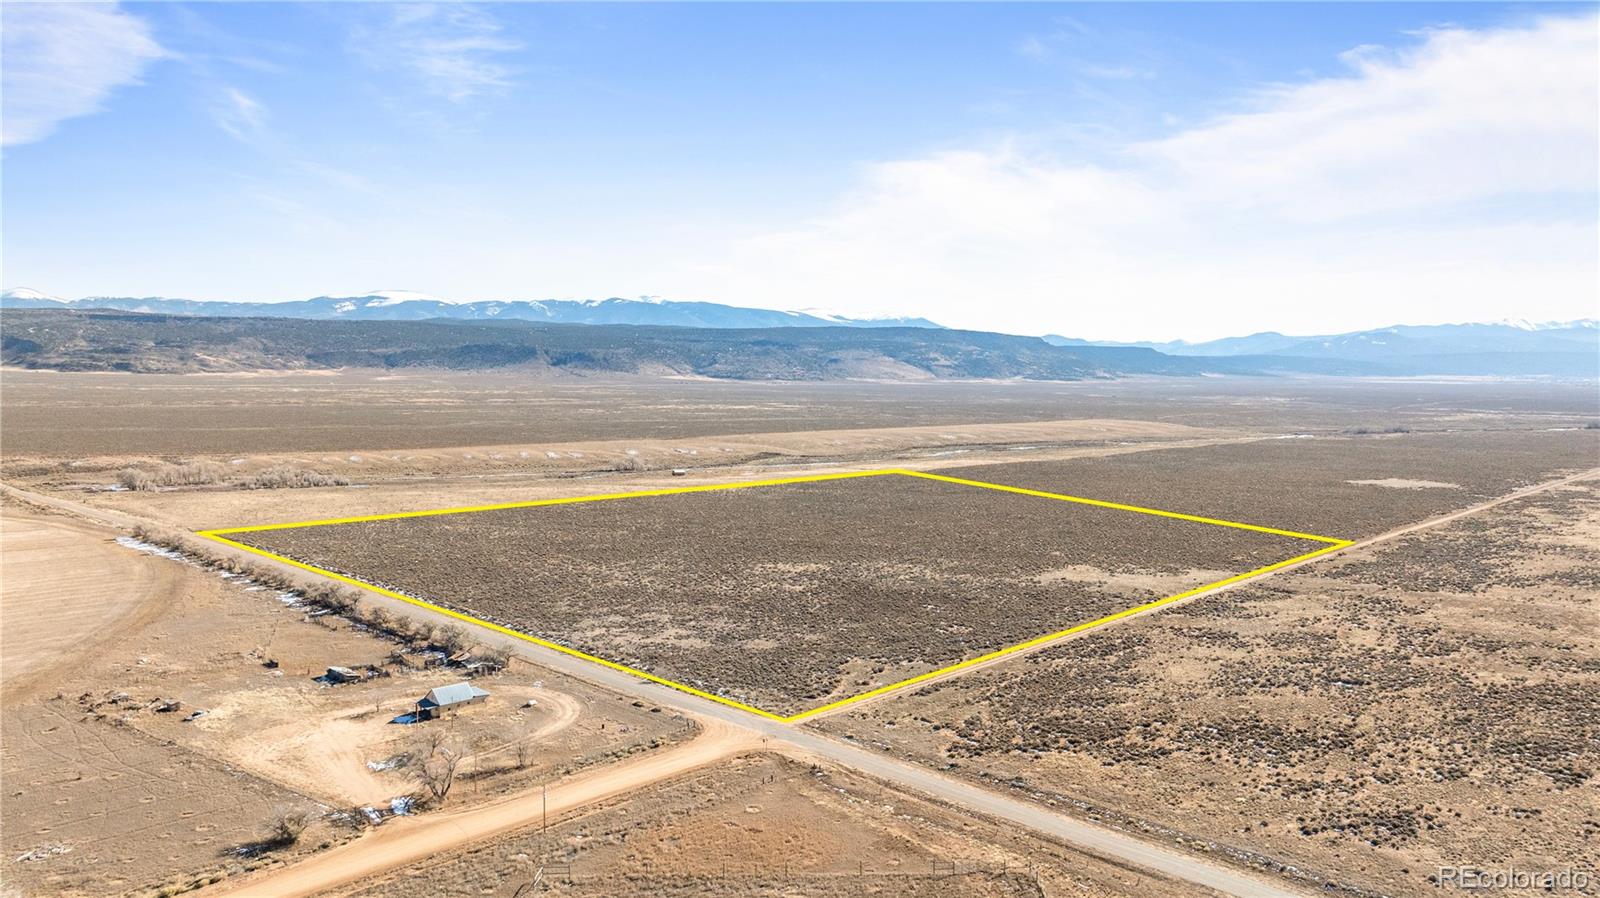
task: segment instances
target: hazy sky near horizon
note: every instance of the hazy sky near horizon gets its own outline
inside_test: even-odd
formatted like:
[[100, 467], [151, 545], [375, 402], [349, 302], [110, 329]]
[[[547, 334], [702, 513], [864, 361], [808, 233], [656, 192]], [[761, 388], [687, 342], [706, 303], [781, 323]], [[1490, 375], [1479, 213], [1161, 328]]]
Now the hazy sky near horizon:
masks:
[[1205, 339], [1264, 330], [1317, 334], [1399, 323], [1595, 317], [1600, 298], [1600, 21], [1595, 4], [932, 4], [45, 4], [3, 3], [3, 283], [61, 296], [122, 295], [269, 301], [407, 288], [458, 300], [656, 296], [866, 316], [919, 314], [952, 326], [1105, 339]]

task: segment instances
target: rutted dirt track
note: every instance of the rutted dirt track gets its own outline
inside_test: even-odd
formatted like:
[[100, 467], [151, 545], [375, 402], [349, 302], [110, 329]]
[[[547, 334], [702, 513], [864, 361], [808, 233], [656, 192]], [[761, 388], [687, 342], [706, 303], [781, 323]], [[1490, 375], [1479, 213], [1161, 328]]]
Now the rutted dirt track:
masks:
[[[525, 645], [516, 646], [539, 663], [695, 714], [709, 728], [705, 735], [686, 746], [619, 765], [559, 784], [549, 792], [549, 813], [559, 813], [718, 761], [761, 744], [763, 734], [790, 751], [810, 752], [908, 788], [1050, 834], [1091, 851], [1239, 894], [1254, 895], [1295, 894], [1291, 885], [1267, 881], [1158, 845], [1064, 816], [1046, 808], [963, 783], [933, 771], [806, 730], [758, 720], [724, 708]], [[536, 824], [544, 812], [537, 795], [526, 793], [488, 806], [403, 821], [349, 845], [235, 887], [230, 894], [259, 895], [308, 895], [441, 852]], [[1592, 471], [1515, 492], [1489, 502], [1393, 530], [1358, 545], [1369, 545], [1467, 516], [1532, 493], [1597, 474]]]
[[[938, 772], [839, 741], [808, 729], [770, 721], [509, 637], [482, 632], [483, 643], [503, 645], [545, 667], [682, 712], [698, 721], [707, 732], [688, 746], [628, 762], [571, 781], [550, 792], [549, 813], [569, 811], [759, 747], [798, 757], [818, 757], [965, 809], [984, 813], [1004, 824], [1021, 824], [1072, 847], [1227, 894], [1273, 898], [1301, 894], [1291, 887], [1062, 814], [1054, 810], [965, 783]], [[538, 794], [529, 791], [486, 806], [398, 821], [354, 842], [249, 881], [231, 882], [223, 893], [252, 896], [311, 895], [405, 863], [478, 842], [536, 823], [544, 816]], [[59, 497], [15, 491], [28, 500], [93, 519], [101, 516], [102, 510]], [[414, 613], [414, 608], [371, 592], [363, 598], [377, 606]], [[126, 515], [107, 511], [108, 522], [126, 525]]]
[[710, 721], [700, 736], [686, 745], [663, 752], [651, 754], [552, 785], [544, 795], [528, 792], [486, 805], [394, 820], [364, 838], [215, 893], [266, 898], [304, 898], [380, 873], [400, 869], [434, 855], [488, 840], [515, 830], [540, 824], [547, 814], [559, 814], [703, 767], [759, 747], [764, 740], [750, 731]]

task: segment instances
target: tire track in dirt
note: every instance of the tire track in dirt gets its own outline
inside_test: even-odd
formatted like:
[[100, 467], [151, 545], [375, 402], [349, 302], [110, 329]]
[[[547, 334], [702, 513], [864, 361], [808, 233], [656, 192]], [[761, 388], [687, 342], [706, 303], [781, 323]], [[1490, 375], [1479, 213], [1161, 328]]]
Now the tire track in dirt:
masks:
[[[706, 732], [686, 745], [608, 767], [557, 784], [548, 792], [548, 812], [563, 813], [602, 799], [629, 792], [762, 746], [789, 754], [816, 756], [963, 809], [1021, 825], [1093, 854], [1231, 894], [1246, 896], [1294, 896], [1302, 893], [1298, 885], [1227, 866], [1092, 823], [833, 738], [816, 731], [768, 721], [533, 646], [508, 640], [503, 643], [541, 665], [676, 708], [700, 721]], [[546, 808], [527, 791], [484, 806], [399, 820], [366, 837], [319, 854], [297, 864], [268, 871], [209, 893], [269, 898], [310, 896], [447, 851], [473, 845], [540, 822]], [[1390, 531], [1313, 559], [1260, 575], [1274, 576], [1325, 558], [1382, 543], [1466, 517], [1530, 495], [1600, 475], [1598, 468], [1521, 489], [1487, 502]], [[52, 497], [51, 504], [75, 505]]]
[[6, 582], [0, 612], [0, 663], [7, 673], [0, 699], [9, 708], [27, 700], [105, 645], [129, 637], [157, 618], [173, 598], [180, 573], [159, 560], [117, 547], [103, 527], [61, 516], [36, 513], [8, 504], [0, 518], [0, 578]]
[[510, 832], [538, 825], [546, 816], [566, 813], [598, 801], [642, 788], [760, 747], [763, 740], [755, 733], [716, 721], [703, 721], [703, 733], [680, 747], [648, 754], [550, 785], [542, 797], [531, 789], [501, 800], [456, 811], [444, 811], [393, 820], [356, 841], [322, 852], [296, 864], [267, 871], [236, 883], [226, 883], [214, 894], [274, 898], [307, 898], [373, 875], [404, 868], [433, 855], [484, 842]]

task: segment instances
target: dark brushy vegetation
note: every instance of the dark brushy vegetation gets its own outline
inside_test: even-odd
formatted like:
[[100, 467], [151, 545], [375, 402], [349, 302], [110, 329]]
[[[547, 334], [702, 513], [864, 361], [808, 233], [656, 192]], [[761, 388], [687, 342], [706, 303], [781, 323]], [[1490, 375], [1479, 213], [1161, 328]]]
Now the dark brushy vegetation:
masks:
[[1350, 890], [1381, 894], [1434, 894], [1428, 874], [1465, 859], [1483, 867], [1592, 868], [1600, 859], [1593, 793], [1600, 759], [1600, 490], [1593, 481], [1522, 498], [1476, 515], [1225, 593], [829, 720], [827, 726], [877, 746], [1217, 852], [1290, 871], [1319, 872]]
[[82, 371], [169, 372], [359, 368], [434, 368], [476, 370], [521, 366], [599, 373], [691, 374], [719, 378], [794, 381], [869, 378], [1013, 378], [1072, 380], [1132, 374], [1192, 375], [1214, 371], [1255, 371], [1251, 363], [1171, 357], [1145, 348], [1055, 347], [1037, 338], [980, 332], [916, 328], [802, 328], [720, 329], [677, 327], [540, 325], [522, 322], [493, 323], [322, 321], [270, 318], [203, 318], [132, 313], [13, 310], [4, 312], [5, 332], [0, 363], [22, 367]]
[[690, 684], [770, 707], [796, 711], [970, 657], [1322, 547], [1323, 543], [892, 475], [869, 478], [235, 534], [236, 539]]

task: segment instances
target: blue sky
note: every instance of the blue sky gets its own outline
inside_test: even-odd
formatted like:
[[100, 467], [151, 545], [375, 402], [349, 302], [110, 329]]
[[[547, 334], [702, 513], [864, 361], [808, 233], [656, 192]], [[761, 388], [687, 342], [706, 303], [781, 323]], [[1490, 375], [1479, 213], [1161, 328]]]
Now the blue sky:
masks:
[[960, 326], [1105, 338], [1203, 338], [1267, 329], [1314, 333], [1393, 323], [1594, 316], [1598, 310], [1596, 7], [1472, 4], [774, 5], [5, 4], [4, 282], [60, 295], [152, 295], [268, 301], [408, 288], [458, 300], [656, 296], [867, 315], [916, 314]]

